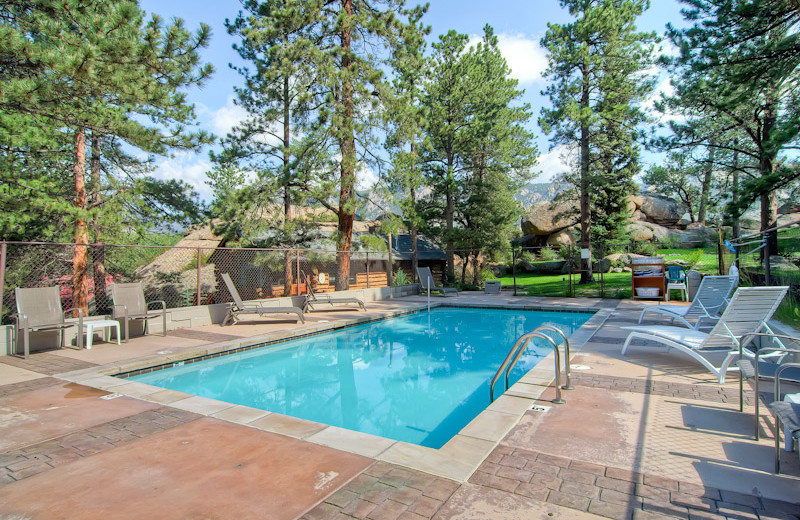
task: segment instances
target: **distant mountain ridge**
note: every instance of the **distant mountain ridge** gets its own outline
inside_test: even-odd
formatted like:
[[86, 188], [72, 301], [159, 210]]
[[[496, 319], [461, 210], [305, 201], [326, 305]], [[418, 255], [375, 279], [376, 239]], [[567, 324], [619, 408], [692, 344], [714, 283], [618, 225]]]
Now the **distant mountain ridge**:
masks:
[[[399, 214], [400, 210], [399, 206], [386, 198], [383, 194], [380, 194], [373, 190], [359, 192], [361, 203], [358, 213], [358, 218], [362, 220], [374, 220], [379, 219], [386, 211]], [[524, 208], [528, 208], [538, 202], [552, 200], [561, 190], [560, 186], [555, 183], [528, 183], [522, 187], [514, 197]], [[424, 191], [420, 194], [424, 195]]]

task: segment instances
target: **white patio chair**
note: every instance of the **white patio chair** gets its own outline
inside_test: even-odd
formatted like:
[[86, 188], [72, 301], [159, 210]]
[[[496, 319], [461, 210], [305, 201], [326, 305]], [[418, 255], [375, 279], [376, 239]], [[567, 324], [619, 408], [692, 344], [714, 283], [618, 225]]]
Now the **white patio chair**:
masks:
[[[723, 383], [727, 370], [738, 370], [738, 367], [730, 367], [731, 362], [739, 355], [740, 341], [744, 336], [749, 335], [741, 346], [746, 347], [754, 338], [748, 333], [766, 332], [773, 333], [767, 324], [789, 289], [786, 285], [780, 287], [755, 287], [741, 288], [736, 292], [717, 323], [711, 331], [706, 333], [697, 330], [671, 326], [635, 326], [622, 328], [631, 331], [624, 344], [621, 352], [624, 356], [632, 340], [637, 339], [647, 340], [673, 348], [690, 356], [702, 364]], [[706, 354], [723, 353], [725, 357], [719, 368], [706, 358]], [[742, 348], [745, 356], [754, 357], [754, 353], [746, 348]]]
[[[709, 327], [718, 320], [728, 300], [738, 284], [738, 277], [730, 276], [704, 276], [693, 300], [689, 306], [669, 304], [645, 307], [640, 316], [638, 323], [642, 323], [646, 313], [650, 312], [664, 315], [671, 318], [673, 324], [676, 319], [691, 329], [699, 329], [703, 321], [710, 321]], [[694, 324], [690, 323], [689, 319], [695, 320]]]

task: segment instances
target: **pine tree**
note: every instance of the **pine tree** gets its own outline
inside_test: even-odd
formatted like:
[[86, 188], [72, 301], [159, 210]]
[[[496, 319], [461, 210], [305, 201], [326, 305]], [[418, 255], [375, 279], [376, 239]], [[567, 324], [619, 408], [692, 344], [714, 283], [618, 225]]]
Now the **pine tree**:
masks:
[[467, 79], [471, 90], [472, 123], [468, 129], [464, 152], [466, 175], [463, 194], [457, 207], [458, 218], [462, 221], [462, 242], [469, 248], [473, 263], [473, 282], [476, 286], [481, 268], [480, 259], [508, 246], [510, 236], [521, 211], [514, 195], [522, 184], [530, 179], [530, 171], [538, 151], [532, 143], [533, 135], [524, 127], [532, 116], [529, 105], [519, 103], [522, 92], [517, 89], [518, 81], [509, 77], [510, 70], [498, 47], [498, 40], [491, 27], [486, 25], [482, 42], [463, 56], [469, 75]]
[[426, 181], [432, 188], [431, 197], [444, 199], [443, 205], [436, 200], [427, 200], [425, 214], [426, 225], [432, 234], [442, 237], [446, 250], [448, 279], [454, 278], [456, 232], [454, 226], [457, 197], [461, 191], [459, 186], [466, 167], [466, 143], [469, 138], [469, 127], [472, 121], [472, 93], [466, 61], [462, 55], [466, 49], [468, 37], [451, 30], [447, 34], [439, 36], [439, 41], [433, 44], [433, 50], [428, 71], [429, 79], [426, 83], [424, 101], [427, 116], [426, 135], [430, 148], [424, 155]]
[[[735, 218], [757, 199], [761, 203], [761, 231], [767, 230], [775, 220], [777, 211], [775, 192], [800, 176], [800, 170], [792, 163], [782, 161], [781, 154], [798, 143], [800, 109], [797, 104], [800, 57], [800, 49], [795, 30], [800, 14], [790, 0], [683, 0], [688, 7], [683, 14], [694, 25], [681, 31], [670, 26], [668, 35], [681, 51], [679, 57], [664, 60], [672, 71], [681, 76], [676, 83], [675, 99], [680, 107], [711, 121], [727, 130], [739, 129], [748, 141], [737, 140], [736, 152], [752, 158], [757, 165], [757, 175], [740, 185], [738, 202], [729, 208]], [[731, 140], [724, 147], [730, 148]]]
[[[581, 248], [591, 249], [592, 210], [591, 191], [609, 186], [621, 175], [626, 178], [632, 176], [632, 162], [638, 153], [632, 143], [636, 134], [635, 127], [642, 117], [635, 105], [650, 88], [641, 73], [646, 66], [649, 54], [648, 44], [654, 36], [636, 32], [635, 20], [648, 6], [647, 0], [561, 0], [561, 5], [568, 8], [570, 13], [578, 18], [571, 24], [551, 25], [541, 44], [548, 50], [549, 65], [545, 75], [552, 81], [543, 93], [550, 98], [553, 108], [543, 108], [539, 124], [546, 133], [553, 133], [552, 141], [556, 144], [575, 144], [579, 151], [579, 168], [575, 179], [579, 200], [581, 237]], [[582, 259], [580, 284], [593, 281], [590, 259]], [[613, 210], [615, 206], [622, 207], [619, 193], [607, 206]], [[608, 134], [602, 140], [598, 138], [604, 127]], [[602, 175], [596, 174], [600, 167]]]
[[[203, 25], [195, 36], [189, 33], [179, 19], [165, 27], [156, 15], [145, 25], [144, 15], [136, 3], [128, 0], [100, 0], [90, 3], [68, 0], [62, 2], [52, 2], [3, 4], [1, 16], [8, 21], [0, 37], [7, 44], [4, 59], [11, 64], [8, 71], [1, 75], [0, 106], [16, 116], [35, 116], [72, 130], [72, 155], [73, 206], [70, 216], [74, 229], [73, 239], [76, 244], [88, 244], [88, 194], [86, 188], [86, 133], [119, 137], [131, 145], [152, 153], [164, 153], [171, 148], [195, 148], [210, 140], [204, 132], [188, 132], [184, 125], [193, 120], [193, 108], [186, 103], [182, 87], [202, 83], [211, 73], [211, 67], [199, 65], [198, 49], [207, 44], [210, 31]], [[86, 309], [88, 255], [86, 246], [76, 245], [73, 260], [73, 305]]]
[[423, 134], [425, 119], [425, 108], [423, 104], [423, 93], [424, 71], [427, 66], [427, 61], [424, 56], [426, 47], [424, 36], [430, 32], [430, 28], [421, 23], [421, 18], [427, 10], [427, 5], [412, 10], [409, 15], [409, 23], [401, 33], [401, 43], [394, 48], [391, 62], [394, 73], [392, 99], [388, 106], [387, 115], [389, 129], [387, 133], [386, 145], [390, 155], [391, 167], [387, 174], [388, 185], [395, 189], [403, 220], [410, 232], [412, 273], [416, 273], [418, 266], [418, 232], [422, 223], [418, 206], [419, 191], [423, 183], [420, 154], [421, 149], [425, 146]]

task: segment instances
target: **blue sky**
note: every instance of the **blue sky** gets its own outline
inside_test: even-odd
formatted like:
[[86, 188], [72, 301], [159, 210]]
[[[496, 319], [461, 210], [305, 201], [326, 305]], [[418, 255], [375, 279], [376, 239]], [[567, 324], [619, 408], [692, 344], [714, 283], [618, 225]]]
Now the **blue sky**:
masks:
[[[530, 103], [534, 112], [531, 128], [537, 137], [537, 143], [541, 155], [538, 168], [542, 171], [537, 182], [547, 181], [562, 170], [561, 150], [551, 150], [549, 141], [536, 124], [540, 108], [548, 102], [539, 92], [546, 86], [541, 74], [546, 66], [546, 54], [537, 44], [547, 29], [547, 23], [564, 23], [570, 20], [569, 14], [560, 7], [558, 0], [444, 0], [432, 0], [425, 22], [432, 27], [430, 41], [452, 29], [478, 38], [487, 23], [493, 26], [500, 40], [500, 47], [512, 70], [512, 76], [520, 80], [520, 88], [525, 90], [524, 101]], [[221, 137], [245, 115], [233, 102], [233, 86], [241, 84], [241, 77], [229, 68], [228, 63], [240, 63], [239, 57], [231, 47], [236, 40], [226, 33], [224, 20], [235, 18], [242, 5], [236, 0], [201, 1], [183, 0], [141, 0], [142, 8], [149, 13], [156, 13], [167, 19], [178, 17], [184, 19], [188, 28], [196, 29], [202, 21], [212, 27], [213, 34], [210, 45], [203, 53], [203, 60], [214, 65], [216, 73], [203, 89], [193, 89], [188, 92], [188, 100], [195, 104], [200, 127]], [[204, 176], [210, 167], [207, 148], [200, 152], [180, 153], [168, 158], [160, 159], [154, 175], [160, 178], [179, 178], [191, 184], [207, 201], [211, 195]], [[654, 31], [661, 35], [667, 22], [681, 24], [680, 6], [677, 0], [651, 0], [652, 6], [640, 19], [638, 26], [642, 30]], [[666, 78], [660, 77], [660, 88], [666, 88]], [[653, 160], [651, 156], [645, 156], [644, 161]]]

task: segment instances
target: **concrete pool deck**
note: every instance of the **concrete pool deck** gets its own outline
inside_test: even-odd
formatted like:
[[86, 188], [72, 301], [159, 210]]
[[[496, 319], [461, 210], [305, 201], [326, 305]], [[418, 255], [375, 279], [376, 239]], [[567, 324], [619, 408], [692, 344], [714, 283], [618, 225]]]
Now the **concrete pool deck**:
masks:
[[431, 298], [436, 304], [592, 308], [602, 310], [573, 340], [573, 390], [563, 392], [567, 404], [552, 405], [552, 364], [533, 370], [439, 451], [110, 377], [113, 373], [220, 352], [273, 338], [311, 332], [425, 306], [425, 298], [415, 297], [370, 303], [367, 314], [351, 309], [309, 313], [306, 324], [244, 320], [239, 325], [199, 327], [132, 339], [129, 344], [96, 343], [92, 350], [64, 349], [33, 354], [29, 360], [0, 357], [0, 517], [43, 518], [352, 518], [393, 519], [458, 518], [800, 518], [800, 470], [796, 453], [783, 453], [783, 475], [773, 475], [772, 419], [762, 415], [762, 441], [753, 441], [752, 391], [746, 393], [745, 414], [738, 412], [738, 377], [721, 386], [698, 363], [659, 349], [634, 347], [624, 358], [619, 352], [626, 332], [619, 327], [634, 323], [643, 303], [613, 300], [529, 298], [463, 293], [460, 297]]

